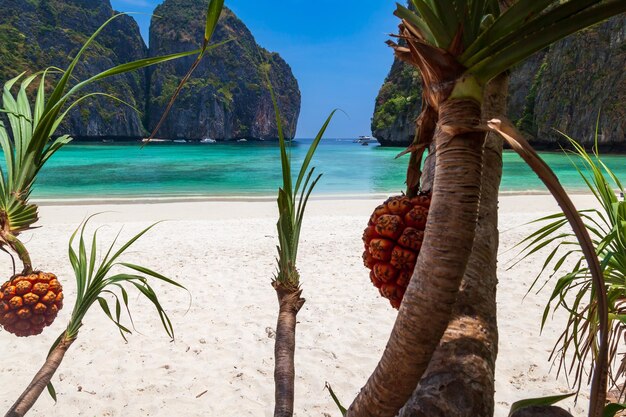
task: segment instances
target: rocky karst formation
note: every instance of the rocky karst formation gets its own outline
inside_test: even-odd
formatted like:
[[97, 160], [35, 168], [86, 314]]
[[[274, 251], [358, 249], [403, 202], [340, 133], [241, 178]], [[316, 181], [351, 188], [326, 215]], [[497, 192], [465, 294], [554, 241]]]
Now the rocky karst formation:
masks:
[[[512, 72], [509, 93], [509, 115], [528, 136], [536, 147], [547, 149], [559, 149], [560, 144], [565, 144], [564, 139], [556, 130], [561, 131], [589, 146], [593, 144], [597, 115], [601, 110], [599, 143], [607, 150], [626, 150], [626, 51], [626, 16], [621, 15], [601, 24], [564, 39], [548, 49], [534, 56]], [[405, 146], [413, 139], [415, 118], [419, 111], [421, 90], [418, 75], [406, 65], [396, 61], [379, 94], [372, 123], [372, 131], [382, 144], [396, 146]]]
[[[114, 14], [109, 1], [91, 0], [0, 0], [0, 79], [1, 83], [25, 71], [37, 71], [50, 66], [65, 68], [82, 45], [97, 28]], [[141, 114], [128, 107], [104, 98], [93, 98], [72, 112], [60, 130], [78, 138], [107, 136], [123, 138], [144, 136], [144, 130]], [[80, 80], [120, 63], [147, 57], [147, 49], [142, 39], [136, 22], [130, 16], [121, 16], [104, 30], [77, 67], [75, 75]], [[139, 72], [119, 76], [98, 86], [97, 90], [118, 96], [135, 108], [141, 110], [145, 109], [146, 85], [146, 73]], [[93, 87], [85, 92], [94, 91]]]
[[[213, 41], [233, 39], [230, 43], [212, 51], [198, 69], [182, 93], [167, 122], [159, 133], [159, 137], [197, 139], [208, 137], [224, 140], [243, 138], [264, 139], [277, 137], [274, 112], [268, 91], [264, 85], [264, 71], [268, 71], [279, 101], [288, 136], [294, 136], [300, 108], [300, 91], [290, 68], [278, 54], [269, 52], [259, 46], [246, 26], [229, 10], [225, 9]], [[87, 38], [105, 21], [115, 13], [108, 0], [0, 0], [0, 83], [24, 71], [35, 71], [50, 66], [65, 67]], [[72, 111], [60, 132], [70, 134], [78, 139], [98, 140], [102, 138], [135, 139], [144, 137], [160, 118], [164, 105], [191, 63], [192, 58], [166, 64], [158, 69], [127, 74], [101, 84], [97, 89], [121, 98], [139, 111], [105, 98], [94, 99]], [[161, 17], [153, 20], [151, 27], [151, 50], [146, 47], [135, 20], [128, 16], [121, 16], [104, 30], [77, 69], [76, 76], [81, 79], [121, 63], [156, 55], [197, 48], [201, 43], [207, 0], [168, 0], [154, 11]]]
[[[214, 43], [231, 40], [226, 44], [211, 51], [197, 69], [187, 85], [182, 91], [168, 118], [158, 134], [163, 137], [200, 139], [206, 137], [218, 139], [243, 138], [278, 138], [273, 107], [264, 74], [269, 71], [270, 80], [277, 94], [286, 135], [293, 138], [300, 109], [300, 94], [297, 82], [286, 62], [277, 54], [269, 52], [258, 45], [250, 31], [230, 10], [225, 8], [213, 38]], [[187, 50], [201, 44], [204, 24], [203, 15], [209, 0], [167, 0], [155, 10], [155, 15], [163, 17], [152, 19], [150, 34], [150, 55], [162, 55]], [[149, 125], [152, 129], [158, 121], [164, 107], [181, 78], [187, 71], [194, 58], [163, 64], [150, 73]]]

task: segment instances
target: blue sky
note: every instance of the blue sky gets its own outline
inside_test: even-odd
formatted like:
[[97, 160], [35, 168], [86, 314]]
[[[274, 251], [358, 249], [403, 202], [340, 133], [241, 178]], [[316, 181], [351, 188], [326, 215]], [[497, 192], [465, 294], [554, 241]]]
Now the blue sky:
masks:
[[[393, 59], [391, 49], [385, 45], [389, 33], [396, 31], [397, 19], [392, 15], [396, 2], [388, 0], [226, 0], [225, 4], [235, 12], [251, 30], [259, 44], [267, 49], [277, 52], [289, 63], [299, 83], [302, 94], [302, 104], [297, 137], [313, 137], [332, 108], [339, 108], [348, 114], [339, 113], [327, 131], [327, 137], [347, 138], [370, 134], [370, 121], [373, 111], [375, 97], [387, 74]], [[151, 13], [162, 0], [112, 0], [113, 7], [118, 11]], [[133, 16], [138, 20], [145, 40], [147, 36], [150, 16]]]

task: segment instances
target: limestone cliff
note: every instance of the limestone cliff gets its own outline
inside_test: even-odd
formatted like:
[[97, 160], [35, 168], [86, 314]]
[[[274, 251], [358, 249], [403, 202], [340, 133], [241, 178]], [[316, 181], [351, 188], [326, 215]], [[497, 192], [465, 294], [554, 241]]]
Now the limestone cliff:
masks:
[[[209, 137], [221, 140], [244, 138], [272, 139], [278, 137], [274, 112], [269, 92], [265, 85], [264, 71], [268, 71], [277, 96], [284, 121], [285, 134], [289, 137], [294, 137], [300, 106], [300, 94], [297, 82], [287, 64], [278, 54], [269, 52], [258, 45], [250, 31], [229, 9], [224, 9], [213, 39], [214, 43], [230, 40], [227, 44], [212, 50], [196, 70], [189, 82], [182, 91], [168, 118], [158, 134], [159, 137], [194, 139]], [[150, 34], [150, 55], [162, 55], [190, 49], [202, 43], [205, 10], [209, 0], [166, 0], [154, 13], [161, 18], [152, 18]], [[169, 63], [154, 69], [150, 75], [150, 98], [148, 111], [150, 129], [155, 126], [166, 103], [194, 58], [190, 58]]]

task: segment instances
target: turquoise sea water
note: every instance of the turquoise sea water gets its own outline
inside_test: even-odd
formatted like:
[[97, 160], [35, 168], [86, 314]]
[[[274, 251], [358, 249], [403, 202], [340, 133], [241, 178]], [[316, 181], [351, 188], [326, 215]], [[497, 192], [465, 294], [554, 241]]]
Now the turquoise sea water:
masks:
[[[274, 196], [280, 181], [279, 149], [276, 142], [248, 142], [229, 144], [195, 144], [153, 143], [143, 148], [137, 143], [104, 143], [72, 144], [59, 151], [49, 162], [40, 175], [34, 191], [34, 198], [109, 198], [113, 197], [258, 196]], [[400, 192], [403, 188], [407, 157], [396, 160], [395, 156], [401, 149], [358, 145], [349, 140], [330, 140], [323, 140], [313, 161], [316, 171], [324, 174], [316, 190], [317, 195], [346, 195]], [[505, 171], [501, 189], [505, 192], [533, 192], [545, 191], [538, 179], [513, 152], [507, 151], [504, 156]], [[560, 153], [542, 153], [542, 157], [555, 170], [561, 181], [569, 191], [584, 191], [585, 187], [567, 157]], [[626, 181], [626, 155], [608, 155], [602, 159]], [[296, 140], [291, 148], [294, 162], [299, 163], [304, 156], [311, 140]]]

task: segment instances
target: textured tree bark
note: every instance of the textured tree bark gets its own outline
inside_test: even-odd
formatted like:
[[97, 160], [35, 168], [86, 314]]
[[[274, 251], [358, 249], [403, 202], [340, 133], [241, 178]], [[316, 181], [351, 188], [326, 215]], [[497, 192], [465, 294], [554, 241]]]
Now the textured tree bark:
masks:
[[274, 417], [289, 417], [293, 416], [294, 400], [295, 370], [294, 356], [295, 354], [295, 344], [296, 318], [297, 314], [302, 307], [305, 301], [301, 296], [301, 290], [297, 289], [286, 288], [277, 282], [274, 282], [274, 287], [277, 293], [279, 305], [279, 314], [277, 322], [275, 349], [275, 371], [274, 375], [275, 383], [275, 406]]
[[484, 134], [479, 132], [461, 133], [470, 131], [480, 124], [481, 108], [477, 102], [470, 100], [448, 99], [439, 106], [439, 121], [434, 138], [437, 149], [437, 155], [433, 195], [423, 244], [413, 278], [407, 290], [386, 349], [376, 369], [347, 412], [348, 417], [365, 416], [394, 417], [412, 394], [431, 360], [432, 355], [448, 325], [472, 248], [478, 214], [483, 153]]
[[13, 405], [6, 414], [5, 417], [22, 417], [30, 410], [50, 381], [61, 363], [67, 351], [75, 339], [68, 339], [63, 335], [60, 342], [49, 354], [44, 364], [23, 393]]
[[[476, 235], [472, 251], [450, 322], [425, 374], [411, 397], [399, 414], [402, 417], [449, 417], [491, 417], [494, 413], [494, 384], [498, 339], [496, 301], [497, 273], [497, 255], [499, 242], [498, 225], [498, 193], [502, 172], [502, 139], [493, 134], [488, 134], [485, 145], [480, 207]], [[508, 75], [502, 75], [487, 85], [483, 107], [483, 118], [491, 118], [506, 111], [506, 93], [508, 85]], [[428, 189], [432, 188], [435, 155], [431, 154], [425, 168], [423, 188]]]

